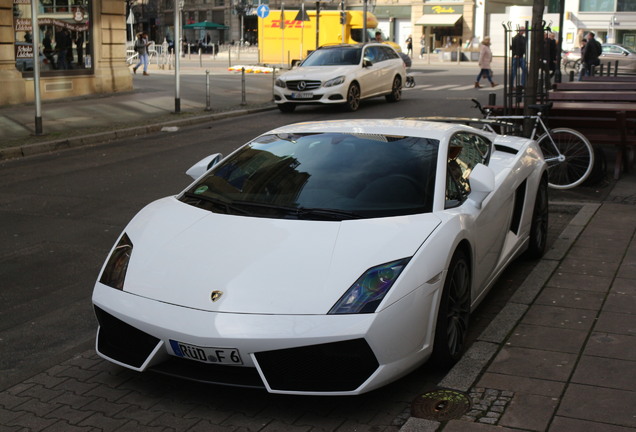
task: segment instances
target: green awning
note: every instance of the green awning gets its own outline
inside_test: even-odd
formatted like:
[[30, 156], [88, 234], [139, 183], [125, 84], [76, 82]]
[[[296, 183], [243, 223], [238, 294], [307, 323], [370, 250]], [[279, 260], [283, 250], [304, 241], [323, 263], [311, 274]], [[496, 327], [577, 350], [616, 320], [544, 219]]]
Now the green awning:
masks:
[[204, 21], [204, 22], [189, 24], [183, 26], [184, 29], [205, 30], [219, 30], [228, 29], [228, 27], [217, 23]]

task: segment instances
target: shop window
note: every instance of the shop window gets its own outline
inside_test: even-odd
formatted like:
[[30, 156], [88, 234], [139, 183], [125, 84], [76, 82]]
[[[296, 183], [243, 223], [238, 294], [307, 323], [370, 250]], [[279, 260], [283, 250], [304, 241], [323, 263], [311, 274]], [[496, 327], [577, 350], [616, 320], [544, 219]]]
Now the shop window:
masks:
[[33, 0], [39, 2], [38, 12], [39, 38], [39, 54], [35, 56], [33, 50], [33, 33], [30, 0], [14, 0], [13, 10], [14, 20], [16, 69], [26, 74], [32, 74], [34, 63], [34, 56], [39, 59], [41, 76], [84, 74], [93, 68], [91, 39], [92, 31], [92, 20], [90, 20], [91, 0]]
[[579, 12], [614, 12], [614, 0], [580, 0], [579, 7]]
[[617, 11], [622, 12], [632, 12], [636, 11], [636, 0], [618, 0], [617, 3]]

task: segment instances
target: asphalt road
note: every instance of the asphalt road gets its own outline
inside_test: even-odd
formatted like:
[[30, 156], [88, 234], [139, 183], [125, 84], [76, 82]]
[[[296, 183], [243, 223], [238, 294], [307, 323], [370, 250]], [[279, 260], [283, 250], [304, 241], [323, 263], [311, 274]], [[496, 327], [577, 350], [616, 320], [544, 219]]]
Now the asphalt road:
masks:
[[[476, 94], [470, 90], [453, 92], [416, 89], [405, 92], [404, 101], [389, 105], [382, 99], [367, 101], [357, 113], [334, 112], [332, 107], [303, 108], [286, 115], [273, 111], [187, 127], [175, 132], [166, 132], [89, 147], [7, 161], [0, 164], [0, 378], [0, 389], [7, 390], [50, 368], [92, 351], [96, 327], [90, 300], [93, 284], [110, 248], [129, 219], [146, 204], [155, 199], [177, 193], [191, 181], [184, 173], [191, 165], [208, 154], [219, 152], [226, 154], [255, 136], [279, 125], [297, 121], [370, 117], [378, 118], [429, 115], [474, 116], [468, 101]], [[306, 423], [324, 430], [357, 430], [354, 425], [368, 425], [367, 430], [386, 431], [397, 430], [411, 400], [434, 385], [443, 375], [424, 366], [394, 384], [359, 398], [305, 398], [275, 397], [262, 392], [220, 388], [180, 382], [162, 377], [140, 375], [97, 360], [94, 367], [101, 373], [120, 380], [146, 398], [142, 403], [168, 413], [182, 410], [202, 397], [209, 406], [228, 417], [245, 416], [255, 425], [289, 420], [289, 416], [307, 419]], [[473, 317], [473, 335], [488, 323], [532, 267], [532, 263], [519, 261], [500, 278], [500, 282]], [[569, 210], [559, 209], [552, 218], [551, 237], [567, 222]], [[432, 82], [441, 87], [448, 78], [441, 72]]]

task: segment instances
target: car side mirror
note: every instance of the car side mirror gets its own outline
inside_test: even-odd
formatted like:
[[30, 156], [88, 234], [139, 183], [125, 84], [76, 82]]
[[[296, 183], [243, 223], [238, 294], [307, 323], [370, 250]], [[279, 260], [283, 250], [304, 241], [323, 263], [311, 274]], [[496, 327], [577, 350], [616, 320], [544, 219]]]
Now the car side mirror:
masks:
[[494, 191], [495, 185], [495, 176], [493, 170], [482, 164], [477, 164], [472, 170], [468, 179], [470, 185], [471, 191], [468, 197], [468, 201], [472, 203], [476, 208], [480, 209], [484, 201], [491, 192]]
[[363, 60], [363, 67], [369, 67], [373, 65], [373, 62], [369, 59], [371, 58], [365, 57]]
[[196, 180], [204, 174], [211, 168], [219, 162], [223, 157], [221, 153], [217, 153], [208, 156], [204, 158], [198, 162], [185, 172], [186, 174]]

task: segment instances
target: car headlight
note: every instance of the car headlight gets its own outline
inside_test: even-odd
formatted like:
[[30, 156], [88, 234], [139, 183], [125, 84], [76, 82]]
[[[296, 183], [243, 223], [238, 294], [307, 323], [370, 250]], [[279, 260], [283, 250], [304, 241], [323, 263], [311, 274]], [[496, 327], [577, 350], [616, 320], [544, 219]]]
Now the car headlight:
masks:
[[128, 236], [124, 232], [124, 234], [111, 254], [105, 267], [100, 279], [100, 283], [104, 284], [116, 289], [123, 290], [124, 282], [129, 261], [132, 253], [133, 245]]
[[286, 84], [285, 81], [279, 78], [275, 80], [275, 86], [283, 88], [286, 88]]
[[369, 269], [357, 280], [330, 310], [328, 314], [342, 314], [373, 313], [407, 264], [411, 258], [406, 258], [380, 265]]
[[332, 86], [339, 85], [345, 82], [345, 76], [340, 76], [333, 79], [326, 81], [323, 85], [323, 87], [330, 87]]

